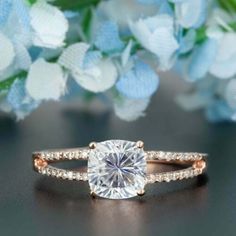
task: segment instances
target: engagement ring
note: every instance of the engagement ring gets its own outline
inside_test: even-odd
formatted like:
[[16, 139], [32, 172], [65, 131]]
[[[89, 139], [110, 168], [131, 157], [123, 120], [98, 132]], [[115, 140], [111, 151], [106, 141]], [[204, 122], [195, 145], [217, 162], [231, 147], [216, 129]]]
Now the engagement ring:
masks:
[[[134, 142], [121, 140], [110, 140], [102, 142], [91, 142], [87, 148], [82, 148], [55, 150], [46, 150], [33, 153], [33, 164], [36, 171], [44, 175], [70, 180], [84, 181], [88, 181], [92, 196], [98, 196], [111, 199], [123, 199], [137, 196], [142, 196], [145, 192], [145, 185], [157, 182], [167, 182], [191, 178], [202, 174], [206, 167], [206, 159], [207, 154], [195, 153], [164, 152], [162, 151], [144, 151], [144, 143], [141, 141]], [[87, 171], [61, 169], [49, 164], [56, 162], [64, 161], [65, 160], [87, 160]], [[149, 163], [179, 165], [184, 167], [181, 169], [157, 173], [147, 173]]]

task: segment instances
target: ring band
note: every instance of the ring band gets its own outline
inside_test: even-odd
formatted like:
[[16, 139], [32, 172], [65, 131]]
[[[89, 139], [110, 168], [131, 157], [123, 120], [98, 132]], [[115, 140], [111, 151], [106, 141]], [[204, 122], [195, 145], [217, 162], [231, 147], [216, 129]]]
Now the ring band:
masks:
[[[144, 151], [144, 143], [140, 141], [135, 142], [119, 140], [110, 140], [98, 143], [92, 142], [89, 147], [81, 148], [68, 149], [46, 150], [33, 153], [33, 165], [35, 170], [41, 174], [58, 178], [81, 181], [88, 181], [90, 186], [91, 194], [97, 196], [113, 199], [121, 199], [133, 197], [138, 195], [140, 196], [145, 193], [144, 188], [146, 184], [158, 182], [167, 182], [191, 178], [202, 174], [206, 167], [206, 160], [207, 154], [199, 153], [184, 153], [174, 152], [152, 151]], [[56, 162], [64, 161], [65, 160], [87, 160], [88, 164], [87, 171], [68, 170], [55, 167], [49, 164]], [[173, 164], [183, 166], [184, 168], [167, 172], [155, 173], [147, 173], [147, 167], [149, 163]]]

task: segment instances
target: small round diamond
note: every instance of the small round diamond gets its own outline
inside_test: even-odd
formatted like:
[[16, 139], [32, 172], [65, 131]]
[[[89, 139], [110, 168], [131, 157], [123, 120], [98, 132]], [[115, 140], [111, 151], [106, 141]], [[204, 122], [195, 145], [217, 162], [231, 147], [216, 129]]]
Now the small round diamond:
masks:
[[139, 191], [144, 189], [146, 181], [146, 161], [145, 154], [142, 148], [138, 147], [135, 142], [126, 141], [118, 140], [111, 140], [95, 144], [96, 148], [90, 151], [88, 163], [88, 179], [90, 187], [92, 192], [101, 197], [113, 199], [121, 199], [128, 198], [136, 196]]

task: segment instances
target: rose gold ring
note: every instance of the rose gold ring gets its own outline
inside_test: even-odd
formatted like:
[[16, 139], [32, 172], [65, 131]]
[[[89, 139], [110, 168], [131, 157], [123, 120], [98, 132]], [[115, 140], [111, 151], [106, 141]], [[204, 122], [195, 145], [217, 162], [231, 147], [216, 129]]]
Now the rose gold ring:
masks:
[[[88, 145], [90, 147], [69, 149], [63, 149], [39, 151], [33, 153], [33, 165], [35, 170], [41, 174], [61, 179], [81, 181], [89, 181], [90, 190], [91, 196], [98, 196], [111, 199], [121, 199], [144, 195], [145, 191], [145, 185], [157, 182], [168, 182], [191, 178], [202, 174], [206, 168], [206, 160], [207, 154], [199, 153], [189, 153], [154, 151], [144, 151], [144, 143], [141, 141], [134, 142], [121, 140], [110, 140], [102, 142], [93, 142]], [[87, 166], [86, 171], [74, 169], [70, 170], [55, 167], [52, 163], [71, 160], [83, 160], [87, 161]], [[179, 166], [180, 168], [170, 171], [151, 173], [148, 170], [151, 164], [166, 164]]]

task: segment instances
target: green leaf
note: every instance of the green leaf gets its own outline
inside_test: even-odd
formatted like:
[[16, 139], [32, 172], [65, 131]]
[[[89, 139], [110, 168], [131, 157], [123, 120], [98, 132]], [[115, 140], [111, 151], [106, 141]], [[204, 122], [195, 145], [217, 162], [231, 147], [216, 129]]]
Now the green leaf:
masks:
[[31, 5], [32, 5], [38, 1], [36, 0], [27, 0], [27, 2]]
[[102, 0], [55, 0], [52, 4], [62, 9], [63, 10], [80, 10], [86, 7], [95, 6]]
[[219, 3], [221, 7], [225, 9], [227, 11], [231, 13], [236, 12], [236, 0], [218, 0]]
[[18, 79], [25, 79], [25, 78], [27, 74], [27, 72], [25, 71], [23, 71], [19, 73], [18, 74], [8, 78], [9, 79], [6, 79], [2, 81], [0, 81], [0, 91], [9, 90], [11, 86], [17, 78]]
[[236, 22], [231, 22], [230, 24], [229, 22], [229, 27], [235, 31], [236, 31]]
[[145, 49], [143, 47], [133, 35], [132, 36], [124, 37], [121, 39], [127, 44], [131, 39], [133, 43], [131, 51], [131, 54], [136, 54], [137, 52], [137, 51]]
[[205, 40], [206, 40], [207, 37], [206, 32], [206, 27], [202, 27], [196, 30], [196, 43], [201, 43]]
[[84, 97], [83, 97], [86, 102], [91, 102], [96, 96], [96, 94], [88, 91], [85, 91]]
[[93, 15], [93, 11], [91, 7], [87, 8], [86, 8], [83, 13], [83, 19], [81, 24], [83, 32], [87, 38], [88, 40], [90, 36], [90, 28], [92, 20]]

